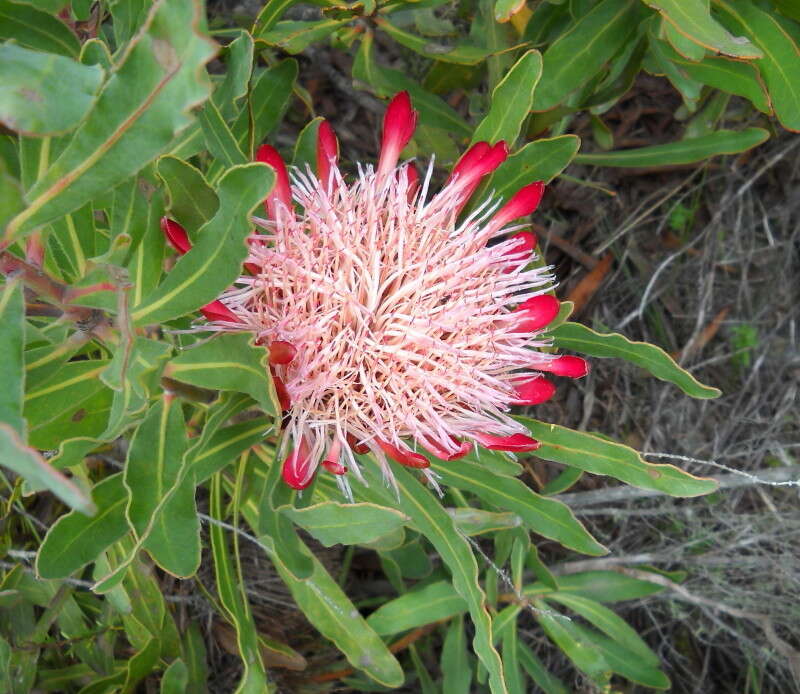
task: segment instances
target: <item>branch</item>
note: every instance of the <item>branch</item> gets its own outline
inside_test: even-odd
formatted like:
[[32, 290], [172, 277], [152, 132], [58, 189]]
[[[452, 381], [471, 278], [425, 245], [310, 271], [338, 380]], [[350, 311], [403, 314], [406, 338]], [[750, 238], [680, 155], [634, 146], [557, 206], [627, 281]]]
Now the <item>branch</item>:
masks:
[[751, 621], [760, 626], [767, 640], [776, 651], [788, 659], [790, 668], [796, 680], [800, 683], [800, 652], [778, 636], [771, 618], [765, 615], [728, 606], [711, 599], [695, 595], [682, 586], [659, 574], [634, 569], [618, 568], [616, 572], [641, 580], [660, 585], [671, 590], [676, 598], [691, 604], [721, 612], [730, 616]]

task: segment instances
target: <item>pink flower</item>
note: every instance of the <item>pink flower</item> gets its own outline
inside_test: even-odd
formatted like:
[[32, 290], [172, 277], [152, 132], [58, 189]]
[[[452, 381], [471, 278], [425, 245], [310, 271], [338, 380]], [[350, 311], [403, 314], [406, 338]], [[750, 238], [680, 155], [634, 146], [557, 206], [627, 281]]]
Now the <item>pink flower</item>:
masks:
[[[349, 495], [345, 472], [362, 475], [354, 453], [372, 452], [388, 481], [393, 479], [389, 460], [420, 470], [435, 484], [426, 453], [447, 461], [465, 456], [476, 443], [492, 450], [531, 451], [540, 446], [508, 412], [514, 404], [536, 404], [551, 397], [556, 387], [542, 373], [578, 377], [587, 373], [586, 361], [576, 357], [557, 357], [541, 350], [551, 345], [544, 332], [559, 312], [559, 302], [549, 293], [553, 281], [548, 268], [532, 265], [537, 238], [511, 223], [534, 212], [544, 192], [544, 184], [531, 182], [500, 207], [490, 198], [480, 202], [467, 214], [460, 214], [482, 181], [507, 158], [506, 143], [476, 143], [463, 155], [440, 192], [431, 193], [432, 164], [421, 179], [413, 163], [399, 163], [399, 155], [413, 135], [417, 116], [405, 91], [394, 97], [385, 114], [381, 156], [376, 167], [359, 164], [356, 179], [349, 183], [338, 166], [338, 142], [326, 121], [319, 127], [316, 176], [310, 169], [288, 172], [276, 149], [264, 144], [256, 157], [274, 167], [278, 180], [265, 203], [267, 218], [253, 218], [260, 230], [251, 237], [245, 274], [218, 300], [202, 309], [211, 330], [252, 332], [269, 351], [269, 363], [279, 397], [289, 416], [284, 432], [283, 480], [297, 490], [309, 486], [320, 465], [335, 476]], [[174, 222], [164, 222], [165, 234], [180, 253], [189, 250], [188, 238]]]

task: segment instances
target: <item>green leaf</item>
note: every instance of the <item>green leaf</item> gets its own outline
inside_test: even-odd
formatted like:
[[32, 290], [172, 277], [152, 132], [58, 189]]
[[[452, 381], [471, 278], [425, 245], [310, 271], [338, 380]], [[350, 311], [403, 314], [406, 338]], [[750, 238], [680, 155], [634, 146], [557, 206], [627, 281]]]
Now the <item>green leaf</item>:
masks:
[[248, 157], [252, 157], [255, 146], [259, 145], [280, 123], [292, 97], [294, 87], [298, 73], [298, 62], [293, 59], [287, 59], [261, 72], [255, 81], [249, 96], [249, 108], [243, 108], [232, 126], [232, 130], [240, 148]]
[[104, 441], [115, 438], [134, 422], [134, 417], [144, 410], [152, 393], [159, 387], [158, 380], [159, 372], [171, 349], [168, 344], [136, 336], [132, 343], [119, 346], [107, 369], [101, 373], [100, 378], [107, 386], [115, 391], [106, 431], [99, 438]]
[[[331, 640], [354, 667], [364, 672], [377, 682], [392, 688], [401, 686], [404, 678], [402, 668], [380, 638], [364, 619], [336, 582], [304, 544], [300, 543], [300, 550], [306, 559], [312, 563], [312, 574], [303, 580], [295, 577], [285, 564], [287, 549], [278, 542], [273, 543], [270, 537], [261, 535], [259, 539], [268, 548], [270, 558], [290, 591], [295, 602], [305, 616], [323, 636]], [[252, 498], [243, 506], [242, 511], [249, 525], [255, 530], [259, 527], [259, 509]]]
[[734, 37], [712, 18], [707, 0], [642, 0], [645, 4], [657, 10], [677, 31], [691, 40], [709, 50], [738, 58], [761, 58], [761, 52], [745, 37]]
[[588, 555], [601, 555], [607, 553], [607, 549], [597, 542], [574, 516], [571, 510], [560, 502], [538, 495], [522, 482], [514, 478], [495, 475], [478, 463], [461, 460], [457, 464], [435, 463], [431, 466], [441, 476], [443, 484], [472, 492], [488, 503], [518, 515], [529, 529], [545, 537], [556, 540], [567, 547]]
[[265, 474], [263, 466], [255, 466], [254, 474], [263, 478], [259, 483], [253, 483], [259, 503], [259, 525], [257, 530], [259, 534], [266, 533], [271, 539], [272, 543], [281, 550], [281, 559], [287, 571], [300, 580], [308, 578], [314, 571], [313, 564], [303, 550], [304, 546], [297, 534], [291, 521], [280, 512], [283, 507], [292, 503], [295, 493], [283, 481], [281, 473], [282, 465], [275, 458], [276, 451], [272, 450], [268, 456], [263, 449], [256, 449], [257, 456], [264, 463], [269, 465]]
[[449, 581], [440, 581], [426, 585], [422, 588], [410, 591], [399, 597], [386, 603], [373, 612], [367, 619], [367, 623], [381, 636], [387, 636], [462, 614], [467, 611], [467, 604]]
[[0, 162], [0, 229], [5, 228], [7, 222], [20, 212], [24, 208], [23, 191], [20, 182], [7, 172], [4, 166], [4, 162]]
[[277, 411], [270, 396], [271, 385], [267, 365], [268, 351], [263, 347], [254, 346], [252, 333], [234, 333], [220, 335], [206, 342], [190, 347], [168, 364], [164, 371], [164, 375], [179, 381], [205, 388], [220, 390], [232, 390], [247, 393], [256, 400], [264, 411], [274, 415]]
[[41, 457], [37, 451], [26, 446], [15, 429], [5, 422], [0, 422], [0, 460], [3, 466], [13, 471], [37, 489], [46, 489], [52, 492], [66, 504], [87, 514], [93, 513], [95, 509], [89, 498], [72, 482], [55, 469]]
[[733, 5], [721, 0], [717, 4], [723, 11], [724, 16], [735, 30], [749, 35], [764, 56], [754, 61], [766, 84], [775, 114], [783, 127], [800, 133], [800, 48], [796, 39], [789, 34], [776, 18], [752, 4], [739, 2]]
[[443, 674], [442, 689], [448, 694], [470, 694], [473, 671], [466, 645], [466, 636], [463, 617], [460, 613], [454, 617], [447, 629], [442, 650], [440, 666]]
[[22, 416], [25, 384], [24, 345], [25, 307], [23, 286], [20, 281], [10, 280], [2, 288], [0, 295], [0, 352], [0, 364], [3, 364], [0, 379], [0, 422], [6, 423], [21, 439], [25, 437], [26, 424]]
[[543, 694], [569, 694], [569, 691], [563, 683], [551, 674], [526, 644], [520, 642], [518, 653], [520, 663], [528, 675], [542, 690]]
[[751, 63], [715, 57], [708, 57], [699, 62], [693, 62], [676, 55], [669, 58], [684, 72], [692, 79], [725, 92], [741, 96], [749, 100], [755, 108], [764, 113], [771, 114], [771, 106], [755, 65]]
[[183, 457], [187, 447], [186, 427], [180, 405], [169, 396], [163, 396], [149, 411], [130, 442], [124, 475], [125, 486], [129, 493], [127, 517], [137, 536], [143, 541], [143, 545], [161, 568], [179, 577], [192, 576], [200, 564], [200, 531], [194, 496], [194, 478], [183, 474]]
[[262, 441], [267, 433], [273, 428], [270, 421], [265, 418], [259, 418], [240, 423], [221, 429], [208, 440], [207, 444], [198, 449], [190, 457], [191, 464], [198, 484], [205, 481], [213, 474], [229, 464], [245, 451]]
[[570, 164], [580, 147], [580, 138], [574, 135], [563, 135], [548, 139], [541, 139], [528, 143], [508, 158], [481, 187], [473, 199], [482, 201], [492, 191], [501, 201], [506, 201], [523, 186], [535, 181], [549, 182]]
[[578, 323], [566, 322], [551, 332], [557, 347], [596, 357], [611, 357], [624, 359], [645, 369], [652, 375], [661, 380], [673, 383], [688, 395], [697, 398], [715, 398], [721, 394], [719, 389], [703, 385], [688, 372], [680, 367], [663, 349], [649, 343], [633, 341], [618, 333], [598, 333]]
[[447, 511], [454, 520], [459, 530], [468, 536], [472, 536], [518, 527], [522, 524], [522, 520], [518, 515], [508, 512], [500, 513], [469, 507], [451, 508]]
[[198, 119], [202, 128], [207, 148], [220, 164], [227, 168], [247, 163], [247, 159], [238, 144], [231, 130], [213, 101], [208, 101], [198, 115]]
[[569, 30], [559, 36], [544, 53], [542, 76], [534, 96], [533, 111], [545, 111], [555, 107], [599, 73], [607, 62], [612, 59], [627, 42], [636, 28], [640, 14], [638, 4], [631, 0], [603, 0], [576, 21]]
[[536, 618], [549, 638], [562, 650], [575, 665], [597, 684], [606, 685], [610, 679], [611, 669], [600, 650], [589, 635], [578, 631], [577, 627], [566, 616], [554, 612], [543, 601], [534, 601], [537, 609]]
[[148, 4], [146, 0], [110, 0], [109, 6], [113, 20], [112, 25], [114, 36], [117, 46], [121, 46], [130, 40], [147, 15]]
[[[507, 690], [505, 685], [500, 657], [492, 643], [492, 633], [491, 618], [486, 609], [485, 595], [478, 582], [478, 567], [468, 541], [456, 528], [453, 520], [441, 505], [421, 483], [407, 471], [398, 467], [394, 469], [400, 497], [400, 509], [411, 518], [413, 523], [434, 547], [451, 573], [453, 585], [458, 594], [466, 601], [475, 630], [473, 645], [474, 651], [488, 671], [490, 686], [493, 694], [505, 694]], [[378, 465], [368, 465], [365, 470], [373, 478], [376, 485], [380, 484], [377, 473]]]
[[58, 254], [58, 265], [62, 278], [68, 281], [75, 282], [86, 275], [87, 269], [87, 259], [95, 255], [97, 235], [92, 205], [89, 203], [80, 209], [57, 220], [52, 225], [52, 230], [48, 238], [48, 251]]
[[327, 548], [337, 544], [351, 545], [371, 542], [402, 527], [408, 518], [395, 509], [368, 503], [343, 504], [335, 501], [328, 501], [299, 509], [289, 506], [281, 508], [280, 512], [308, 532]]
[[512, 145], [516, 141], [523, 123], [530, 112], [535, 90], [542, 74], [542, 56], [537, 50], [529, 50], [517, 61], [495, 88], [492, 93], [491, 105], [488, 113], [478, 126], [473, 134], [471, 142], [485, 141], [492, 143], [503, 140]]
[[27, 4], [0, 0], [0, 40], [12, 39], [21, 46], [35, 50], [77, 58], [81, 47], [76, 35], [61, 21], [49, 13], [41, 11]]
[[741, 131], [721, 130], [706, 136], [664, 144], [603, 153], [578, 154], [573, 161], [578, 164], [617, 167], [645, 167], [679, 165], [698, 162], [711, 157], [723, 154], [737, 154], [759, 145], [769, 137], [769, 132], [760, 128], [748, 128]]
[[43, 385], [30, 390], [25, 397], [24, 415], [29, 425], [29, 444], [41, 450], [57, 448], [67, 439], [80, 436], [95, 437], [105, 429], [112, 398], [112, 394], [97, 377], [108, 365], [108, 361], [94, 360], [86, 360], [67, 363]]
[[285, 11], [300, 0], [268, 0], [260, 11], [254, 23], [252, 30], [252, 34], [256, 37], [262, 33], [269, 31], [278, 21]]
[[216, 194], [199, 170], [183, 160], [171, 155], [165, 155], [159, 158], [156, 166], [158, 174], [167, 189], [168, 197], [167, 207], [169, 214], [185, 228], [191, 237], [213, 217], [219, 208], [219, 201]]
[[312, 120], [302, 129], [295, 142], [292, 165], [297, 167], [305, 173], [306, 165], [310, 166], [312, 170], [316, 170], [316, 154], [319, 126], [324, 119], [321, 117], [317, 117]]
[[99, 482], [92, 490], [92, 498], [97, 508], [96, 514], [90, 517], [78, 511], [73, 511], [59, 518], [50, 528], [37, 554], [36, 565], [37, 572], [42, 578], [53, 579], [65, 578], [95, 559], [108, 547], [125, 535], [129, 529], [125, 514], [127, 495], [120, 472]]
[[179, 260], [162, 284], [143, 300], [142, 304], [132, 312], [132, 319], [138, 324], [162, 322], [188, 313], [212, 301], [240, 275], [242, 263], [248, 254], [245, 240], [251, 229], [250, 214], [269, 192], [275, 177], [272, 169], [259, 162], [230, 168], [219, 181], [218, 192], [220, 203], [218, 213], [199, 231], [197, 244]]
[[430, 59], [450, 63], [462, 65], [475, 65], [485, 60], [493, 51], [484, 47], [462, 43], [449, 46], [443, 46], [426, 38], [421, 37], [403, 30], [382, 17], [378, 17], [374, 20], [377, 27], [384, 31], [400, 44]]
[[382, 67], [375, 60], [372, 52], [373, 36], [371, 32], [367, 32], [363, 37], [353, 65], [352, 72], [356, 85], [360, 82], [371, 87], [378, 96], [389, 98], [399, 91], [405, 90], [409, 92], [415, 109], [419, 111], [421, 123], [450, 132], [458, 137], [470, 137], [473, 129], [443, 100], [420, 87], [418, 83], [400, 71]]
[[181, 646], [182, 659], [186, 663], [188, 674], [188, 683], [187, 687], [190, 694], [208, 694], [207, 683], [209, 673], [208, 672], [207, 659], [203, 636], [196, 621], [190, 621], [183, 635]]
[[570, 623], [569, 628], [576, 640], [596, 650], [607, 664], [611, 670], [634, 682], [656, 689], [667, 689], [671, 686], [667, 676], [656, 667], [645, 662], [635, 654], [621, 648], [618, 642], [613, 641], [594, 631], [576, 623]]
[[[236, 563], [232, 563], [223, 528], [215, 523], [210, 525], [211, 544], [217, 588], [221, 601], [236, 630], [238, 646], [244, 668], [244, 674], [235, 694], [257, 694], [274, 691], [268, 684], [259, 648], [257, 629], [248, 602], [238, 557], [238, 549], [234, 556]], [[220, 475], [215, 475], [211, 484], [211, 496], [210, 515], [218, 521], [224, 521], [222, 509], [222, 481]]]
[[352, 17], [346, 17], [342, 19], [326, 19], [314, 21], [278, 21], [270, 31], [263, 31], [256, 35], [257, 40], [282, 49], [291, 54], [300, 53], [310, 45], [327, 37], [343, 24], [352, 21]]
[[659, 659], [635, 631], [622, 619], [611, 610], [599, 603], [580, 595], [556, 592], [547, 596], [547, 600], [553, 600], [564, 605], [583, 617], [610, 637], [628, 651], [635, 655], [644, 665], [659, 666]]
[[[12, 239], [21, 232], [38, 227], [78, 208], [131, 176], [166, 149], [177, 134], [192, 122], [187, 111], [207, 98], [211, 87], [202, 69], [214, 52], [213, 43], [197, 31], [202, 15], [201, 3], [196, 0], [158, 0], [152, 4], [146, 23], [128, 45], [90, 112], [63, 152], [28, 194], [30, 206], [13, 220], [6, 231], [6, 239]], [[65, 89], [74, 90], [74, 84], [61, 73], [58, 78]]]
[[59, 55], [41, 53], [8, 43], [0, 45], [0, 123], [21, 134], [39, 136], [65, 133], [74, 128], [91, 108], [103, 79], [103, 70], [96, 66], [84, 66], [70, 58]]
[[163, 673], [160, 688], [161, 694], [185, 694], [189, 683], [189, 673], [186, 665], [180, 658], [171, 663]]
[[[617, 602], [637, 599], [649, 596], [664, 590], [663, 586], [627, 576], [614, 571], [595, 570], [559, 576], [558, 581], [558, 592], [562, 594], [567, 592], [577, 594], [598, 602]], [[546, 595], [554, 592], [552, 588], [542, 583], [537, 583], [525, 588], [523, 592], [526, 596]]]
[[248, 32], [242, 30], [239, 36], [226, 47], [227, 58], [225, 63], [227, 68], [223, 82], [213, 91], [212, 100], [226, 121], [233, 117], [236, 111], [239, 100], [246, 96], [252, 71], [254, 46], [252, 38]]
[[718, 487], [716, 480], [694, 476], [671, 465], [663, 464], [653, 464], [645, 462], [637, 451], [621, 444], [609, 441], [594, 435], [523, 417], [518, 417], [530, 430], [532, 436], [543, 444], [534, 454], [538, 457], [576, 467], [591, 473], [610, 476], [637, 487], [657, 490], [669, 495], [679, 497], [689, 497], [710, 493]]

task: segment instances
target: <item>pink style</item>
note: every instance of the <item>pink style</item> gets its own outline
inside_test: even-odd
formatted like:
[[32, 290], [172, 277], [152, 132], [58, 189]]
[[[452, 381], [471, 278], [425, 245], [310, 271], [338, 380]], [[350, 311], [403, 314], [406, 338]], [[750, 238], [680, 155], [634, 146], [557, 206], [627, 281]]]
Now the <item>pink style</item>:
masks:
[[[556, 387], [543, 373], [578, 378], [588, 373], [588, 362], [578, 357], [552, 355], [546, 331], [559, 312], [549, 269], [535, 264], [536, 237], [516, 222], [535, 211], [545, 190], [542, 182], [527, 184], [501, 206], [489, 196], [463, 212], [478, 187], [508, 156], [507, 144], [478, 142], [464, 154], [439, 192], [431, 192], [432, 162], [421, 177], [413, 163], [398, 160], [413, 135], [418, 117], [406, 92], [394, 96], [385, 113], [381, 153], [377, 166], [358, 164], [355, 180], [347, 181], [338, 166], [339, 146], [330, 124], [322, 122], [318, 130], [317, 170], [288, 170], [275, 148], [263, 144], [256, 157], [276, 170], [276, 183], [265, 203], [266, 218], [253, 218], [259, 230], [250, 237], [244, 275], [217, 300], [201, 309], [210, 331], [252, 331], [257, 343], [269, 348], [269, 366], [281, 405], [287, 416], [281, 444], [284, 482], [296, 489], [306, 489], [321, 467], [334, 476], [349, 498], [348, 472], [364, 481], [356, 454], [372, 453], [388, 482], [394, 481], [390, 460], [420, 470], [435, 487], [437, 481], [427, 456], [452, 461], [469, 454], [475, 444], [494, 451], [533, 452], [540, 444], [509, 413], [513, 405], [536, 405], [552, 397]], [[161, 226], [172, 246], [181, 254], [192, 248], [186, 233], [175, 221], [164, 219]]]

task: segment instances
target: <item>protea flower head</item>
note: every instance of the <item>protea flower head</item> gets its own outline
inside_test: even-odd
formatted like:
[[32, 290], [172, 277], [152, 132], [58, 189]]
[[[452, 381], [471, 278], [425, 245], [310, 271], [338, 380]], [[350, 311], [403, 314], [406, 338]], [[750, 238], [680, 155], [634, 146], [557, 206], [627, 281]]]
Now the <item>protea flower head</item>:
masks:
[[[338, 142], [327, 121], [319, 126], [316, 173], [294, 169], [290, 175], [277, 151], [267, 144], [258, 149], [257, 159], [274, 167], [278, 179], [265, 204], [266, 218], [253, 218], [260, 231], [251, 236], [244, 275], [217, 300], [202, 309], [210, 330], [250, 332], [269, 350], [270, 370], [285, 413], [283, 479], [295, 490], [309, 486], [320, 465], [336, 476], [348, 496], [347, 470], [362, 478], [354, 453], [372, 452], [388, 481], [393, 481], [390, 460], [422, 471], [435, 486], [428, 455], [447, 461], [465, 456], [474, 445], [501, 451], [533, 451], [540, 445], [509, 413], [511, 406], [539, 404], [552, 396], [556, 387], [543, 373], [579, 378], [588, 371], [584, 359], [539, 351], [551, 344], [544, 331], [560, 310], [548, 268], [534, 266], [536, 236], [513, 223], [536, 210], [545, 188], [539, 181], [523, 187], [501, 207], [489, 197], [464, 216], [462, 212], [481, 181], [507, 158], [506, 143], [476, 143], [461, 157], [440, 192], [431, 193], [432, 163], [421, 179], [413, 163], [398, 163], [401, 152], [413, 135], [417, 116], [405, 91], [393, 98], [384, 118], [381, 154], [377, 166], [359, 164], [355, 180], [348, 182], [338, 167]], [[185, 232], [174, 222], [164, 219], [163, 229], [179, 253], [190, 248]]]

